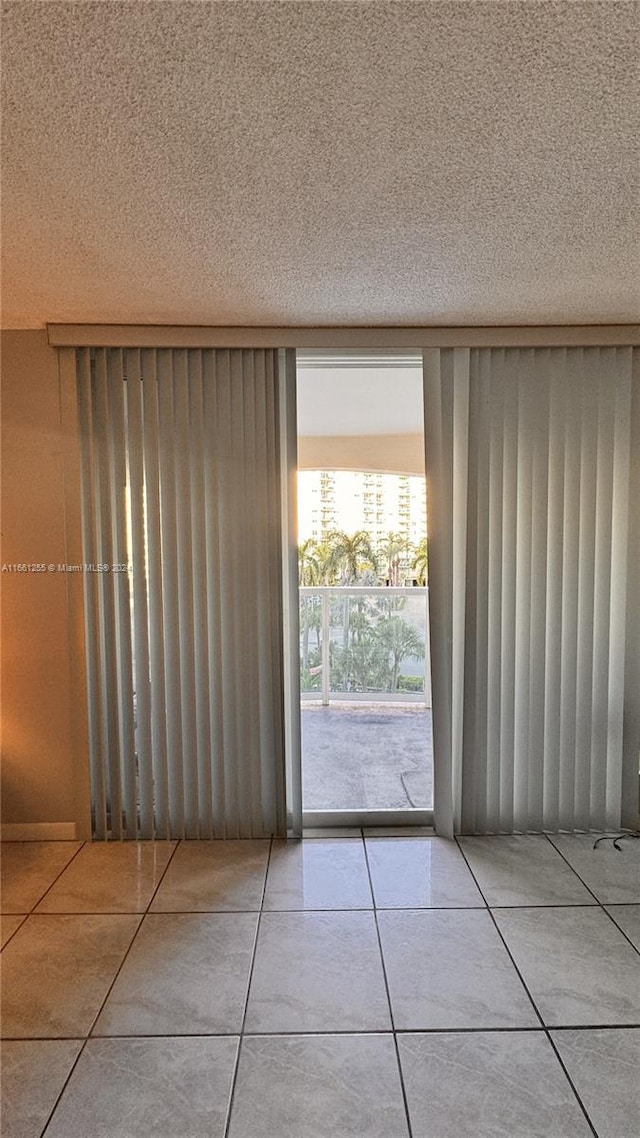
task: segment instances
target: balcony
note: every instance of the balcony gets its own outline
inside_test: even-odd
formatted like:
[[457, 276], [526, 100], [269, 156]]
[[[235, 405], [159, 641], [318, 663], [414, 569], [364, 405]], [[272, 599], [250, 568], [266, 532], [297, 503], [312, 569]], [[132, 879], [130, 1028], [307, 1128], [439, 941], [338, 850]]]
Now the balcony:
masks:
[[432, 808], [431, 695], [427, 588], [350, 587], [304, 587], [300, 589], [300, 667], [303, 756], [303, 798], [305, 811], [399, 811]]

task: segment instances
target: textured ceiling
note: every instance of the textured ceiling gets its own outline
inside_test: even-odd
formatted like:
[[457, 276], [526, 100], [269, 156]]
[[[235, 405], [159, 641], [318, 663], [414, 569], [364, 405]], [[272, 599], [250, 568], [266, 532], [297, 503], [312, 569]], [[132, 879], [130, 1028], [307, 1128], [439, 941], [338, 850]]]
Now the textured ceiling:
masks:
[[3, 5], [3, 325], [35, 327], [46, 321], [244, 324], [473, 324], [617, 322], [637, 321], [639, 308], [638, 5], [619, 0], [608, 2], [332, 2], [72, 2], [13, 0]]

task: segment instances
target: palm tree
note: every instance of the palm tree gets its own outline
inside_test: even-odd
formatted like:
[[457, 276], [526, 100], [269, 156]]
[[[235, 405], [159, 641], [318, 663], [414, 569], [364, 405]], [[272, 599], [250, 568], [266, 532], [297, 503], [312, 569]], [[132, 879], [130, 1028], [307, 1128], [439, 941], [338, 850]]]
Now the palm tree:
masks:
[[333, 549], [328, 540], [318, 543], [316, 551], [319, 575], [318, 581], [321, 585], [328, 586], [336, 583], [336, 569]]
[[412, 570], [416, 573], [419, 584], [426, 585], [428, 577], [428, 561], [427, 538], [423, 537], [414, 548], [414, 558], [412, 562]]
[[404, 658], [423, 659], [425, 651], [425, 646], [418, 632], [409, 622], [398, 616], [391, 616], [378, 624], [378, 635], [387, 652], [391, 670], [390, 691], [395, 692], [397, 688], [400, 664]]
[[[377, 570], [377, 559], [371, 543], [370, 535], [363, 529], [349, 535], [342, 531], [334, 531], [328, 535], [328, 544], [331, 550], [330, 564], [334, 574], [339, 575], [340, 584], [349, 585], [357, 581], [367, 567]], [[349, 644], [349, 626], [350, 622], [349, 605], [349, 597], [345, 597], [343, 605], [343, 648], [347, 651]]]
[[[298, 554], [299, 576], [299, 585], [310, 587], [323, 583], [323, 576], [326, 560], [326, 550], [312, 538], [308, 538], [300, 544]], [[303, 672], [308, 669], [310, 630], [315, 629], [318, 649], [320, 645], [321, 608], [318, 596], [306, 595], [301, 598], [301, 620], [303, 641], [302, 646], [301, 664]]]
[[380, 554], [387, 567], [387, 578], [390, 586], [397, 587], [400, 585], [400, 554], [407, 551], [411, 548], [410, 542], [399, 533], [388, 532], [380, 548]]
[[301, 543], [298, 550], [299, 582], [299, 586], [312, 586], [319, 584], [320, 574], [320, 567], [318, 543], [313, 538], [309, 538]]
[[341, 583], [345, 585], [351, 584], [356, 581], [365, 568], [370, 567], [377, 570], [377, 559], [371, 543], [370, 535], [365, 530], [360, 530], [351, 535], [336, 530], [329, 535], [328, 542], [332, 551], [332, 561], [334, 569], [340, 574]]

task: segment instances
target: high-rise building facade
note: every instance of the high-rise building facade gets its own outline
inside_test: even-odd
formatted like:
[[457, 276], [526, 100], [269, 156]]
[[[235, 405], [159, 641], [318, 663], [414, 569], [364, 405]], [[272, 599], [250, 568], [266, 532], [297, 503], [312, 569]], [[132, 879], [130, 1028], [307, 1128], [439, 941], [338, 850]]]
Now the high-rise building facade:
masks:
[[414, 545], [426, 536], [426, 486], [424, 477], [349, 471], [323, 471], [316, 470], [298, 472], [298, 498], [299, 540], [314, 539], [319, 542], [325, 540], [331, 532], [337, 530], [350, 533], [363, 529], [369, 533], [375, 547], [381, 546], [389, 533], [399, 534]]

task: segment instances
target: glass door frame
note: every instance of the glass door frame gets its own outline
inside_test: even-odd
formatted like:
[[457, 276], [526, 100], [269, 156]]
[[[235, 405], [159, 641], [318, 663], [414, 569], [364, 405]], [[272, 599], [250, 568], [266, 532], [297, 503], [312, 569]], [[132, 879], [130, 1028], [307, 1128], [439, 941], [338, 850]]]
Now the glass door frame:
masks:
[[[286, 708], [288, 828], [291, 836], [301, 836], [305, 829], [390, 828], [434, 827], [434, 808], [307, 810], [303, 808], [300, 676], [300, 598], [298, 578], [297, 454], [298, 448], [297, 419], [297, 384], [298, 352], [290, 349], [282, 352], [281, 423], [283, 490], [284, 547], [285, 675]], [[393, 366], [394, 354], [378, 351], [373, 353]], [[428, 644], [425, 665], [430, 668], [430, 654]], [[317, 357], [325, 354], [319, 351], [312, 354]], [[350, 352], [352, 365], [355, 354]], [[331, 359], [332, 353], [327, 351], [327, 358]]]

